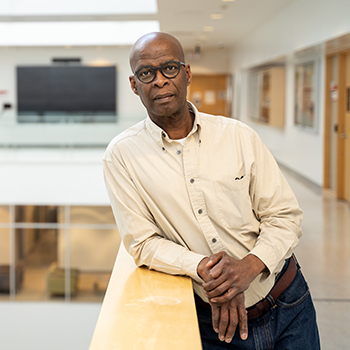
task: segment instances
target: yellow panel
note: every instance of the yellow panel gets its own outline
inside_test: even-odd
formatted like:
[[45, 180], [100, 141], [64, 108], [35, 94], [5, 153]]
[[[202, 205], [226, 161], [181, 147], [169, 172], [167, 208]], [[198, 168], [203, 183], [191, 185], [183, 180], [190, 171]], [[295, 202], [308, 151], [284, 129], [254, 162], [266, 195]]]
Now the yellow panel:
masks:
[[9, 223], [10, 219], [9, 208], [9, 206], [1, 205], [0, 208], [0, 223]]
[[200, 112], [226, 116], [230, 117], [229, 109], [230, 99], [228, 95], [229, 76], [225, 75], [193, 75], [192, 81], [188, 91], [188, 97], [191, 102], [194, 103]]
[[112, 210], [110, 206], [70, 206], [70, 223], [75, 224], [115, 224], [115, 221]]

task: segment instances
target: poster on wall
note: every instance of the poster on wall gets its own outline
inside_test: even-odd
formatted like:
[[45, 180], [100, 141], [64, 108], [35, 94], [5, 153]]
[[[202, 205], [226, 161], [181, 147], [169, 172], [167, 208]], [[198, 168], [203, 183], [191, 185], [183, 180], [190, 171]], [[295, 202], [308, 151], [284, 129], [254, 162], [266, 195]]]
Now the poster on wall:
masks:
[[316, 61], [307, 61], [309, 62], [300, 63], [295, 66], [295, 108], [294, 121], [295, 125], [300, 126], [304, 128], [312, 130], [316, 130], [317, 125], [316, 114], [316, 109], [317, 86], [316, 82], [317, 80], [317, 76]]

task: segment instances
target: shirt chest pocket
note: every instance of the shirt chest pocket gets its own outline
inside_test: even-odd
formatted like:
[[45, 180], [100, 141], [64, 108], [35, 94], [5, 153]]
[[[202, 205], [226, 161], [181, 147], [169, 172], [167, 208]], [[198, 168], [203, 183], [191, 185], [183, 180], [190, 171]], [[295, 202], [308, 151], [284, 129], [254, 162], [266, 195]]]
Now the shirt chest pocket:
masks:
[[234, 178], [236, 179], [225, 182], [215, 182], [214, 184], [216, 199], [218, 217], [223, 226], [230, 229], [236, 229], [240, 230], [251, 223], [253, 219], [253, 215], [251, 202], [249, 194], [249, 176], [243, 176], [245, 175]]

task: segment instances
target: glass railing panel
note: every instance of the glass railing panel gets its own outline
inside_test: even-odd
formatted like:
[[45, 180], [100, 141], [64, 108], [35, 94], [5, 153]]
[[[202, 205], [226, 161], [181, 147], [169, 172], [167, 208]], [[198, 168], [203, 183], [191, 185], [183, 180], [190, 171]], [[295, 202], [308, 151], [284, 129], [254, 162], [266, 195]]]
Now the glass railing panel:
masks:
[[[58, 248], [57, 239], [58, 233], [57, 229], [17, 228], [15, 235], [16, 266], [19, 276], [16, 282], [16, 290], [15, 299], [29, 301], [48, 300], [57, 296], [50, 288], [50, 278], [52, 269], [57, 263]], [[57, 293], [58, 297], [64, 297], [64, 293]]]
[[9, 300], [10, 294], [10, 230], [6, 228], [0, 228], [0, 301]]
[[[76, 292], [73, 296], [72, 300], [79, 301], [102, 302], [116, 258], [121, 239], [117, 229], [100, 229], [70, 228], [70, 265], [78, 274], [77, 288]], [[61, 249], [60, 254], [62, 259], [65, 255]]]
[[111, 224], [115, 224], [115, 222], [112, 210], [110, 206], [70, 206], [70, 224]]
[[15, 222], [18, 223], [57, 223], [59, 220], [64, 221], [64, 210], [57, 206], [47, 205], [38, 206], [32, 205], [17, 205], [15, 208]]
[[8, 205], [0, 205], [0, 223], [9, 223], [10, 221], [10, 209]]

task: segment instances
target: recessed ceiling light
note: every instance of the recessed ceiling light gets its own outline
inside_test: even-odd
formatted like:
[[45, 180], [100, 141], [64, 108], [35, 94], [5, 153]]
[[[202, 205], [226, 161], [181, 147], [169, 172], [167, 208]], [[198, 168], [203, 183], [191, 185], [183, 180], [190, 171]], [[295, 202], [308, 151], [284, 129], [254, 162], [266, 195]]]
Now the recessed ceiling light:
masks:
[[232, 2], [236, 0], [234, 0], [222, 0], [222, 2]]
[[223, 19], [224, 15], [223, 17], [223, 14], [219, 13], [214, 13], [210, 15], [211, 19], [217, 20], [219, 19]]
[[212, 26], [205, 26], [204, 28], [203, 26], [203, 31], [207, 32], [211, 32], [214, 31], [214, 27]]

